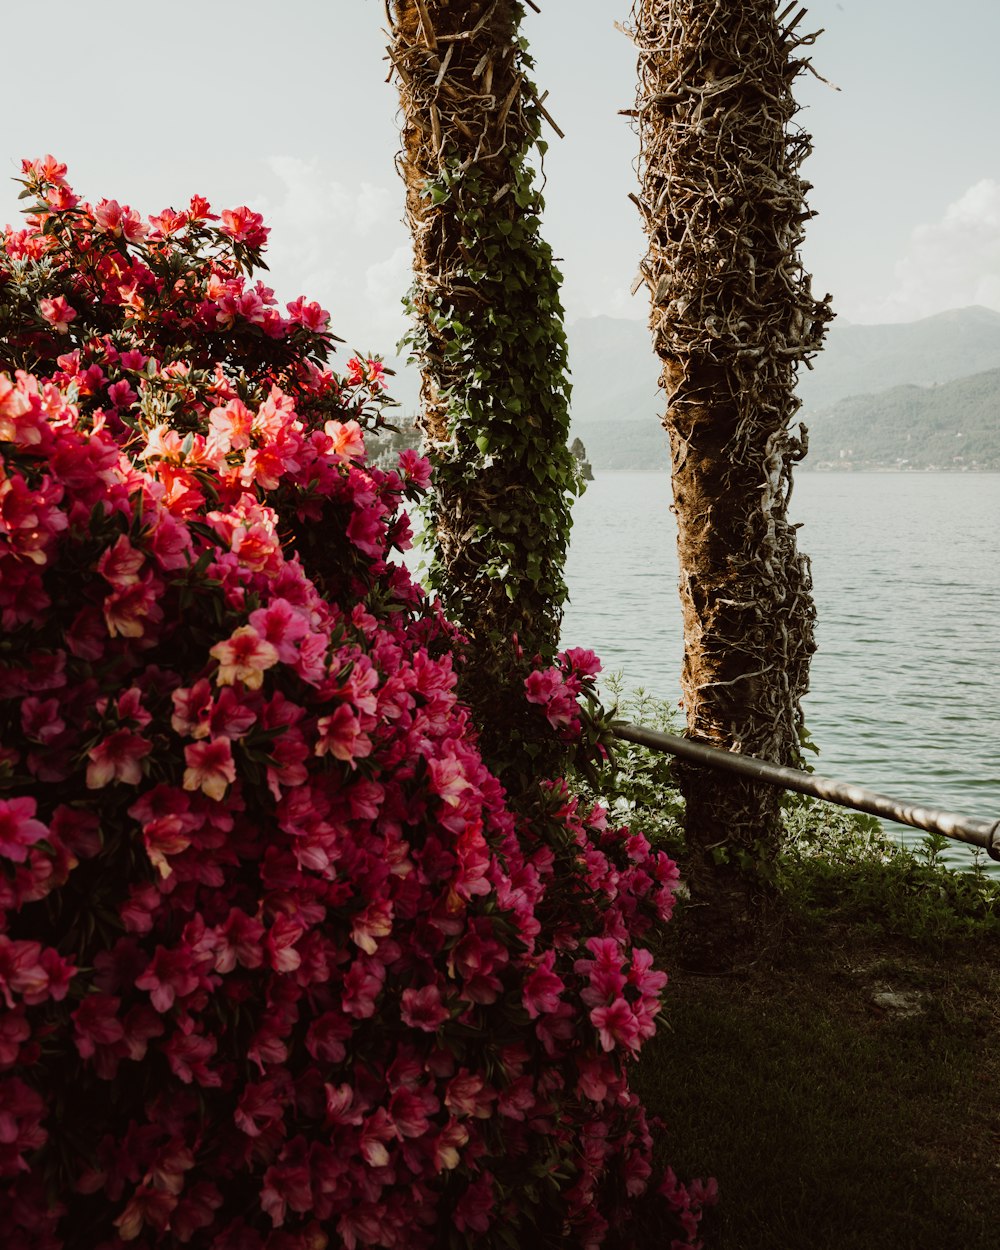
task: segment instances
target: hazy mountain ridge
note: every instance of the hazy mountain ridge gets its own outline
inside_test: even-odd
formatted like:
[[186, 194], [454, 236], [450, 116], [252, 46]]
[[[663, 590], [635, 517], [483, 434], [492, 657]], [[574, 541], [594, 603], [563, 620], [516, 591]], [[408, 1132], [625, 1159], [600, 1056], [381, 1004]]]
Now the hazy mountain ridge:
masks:
[[[1000, 468], [1000, 313], [975, 305], [909, 323], [868, 326], [835, 321], [812, 370], [803, 370], [797, 387], [804, 404], [800, 414], [810, 429], [811, 450], [805, 467]], [[667, 468], [667, 440], [659, 421], [665, 400], [657, 385], [658, 367], [644, 323], [596, 316], [569, 327], [570, 363], [573, 370], [573, 432], [582, 438], [595, 468]]]
[[901, 386], [873, 395], [852, 396], [813, 416], [809, 423], [810, 447], [806, 465], [813, 468], [876, 468], [974, 470], [1000, 470], [1000, 369], [993, 369], [937, 386]]

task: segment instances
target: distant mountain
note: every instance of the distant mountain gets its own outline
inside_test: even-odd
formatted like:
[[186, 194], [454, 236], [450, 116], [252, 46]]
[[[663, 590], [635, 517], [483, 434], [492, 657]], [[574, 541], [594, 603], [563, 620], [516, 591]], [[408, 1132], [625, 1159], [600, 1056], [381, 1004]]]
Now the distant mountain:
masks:
[[823, 409], [850, 395], [873, 394], [901, 385], [932, 386], [1000, 367], [1000, 313], [979, 305], [941, 313], [914, 322], [882, 325], [861, 325], [837, 320], [832, 323], [823, 349], [815, 359], [813, 369], [801, 371], [798, 390], [803, 402], [803, 415]]
[[844, 468], [876, 468], [972, 470], [1000, 470], [1000, 369], [993, 369], [933, 387], [903, 385], [871, 395], [851, 396], [812, 416], [809, 421], [810, 447], [806, 465], [815, 469]]
[[[990, 457], [988, 381], [976, 382], [972, 376], [1000, 370], [1000, 313], [978, 306], [943, 313], [911, 323], [868, 326], [835, 321], [812, 370], [801, 370], [798, 389], [803, 401], [801, 414], [810, 427], [812, 446], [806, 465], [813, 468], [821, 458], [840, 461], [839, 450], [862, 448], [864, 464], [894, 464], [899, 460], [959, 468], [963, 463], [945, 455], [944, 432], [950, 417], [944, 405], [974, 400], [976, 412], [981, 412], [986, 441], [974, 455]], [[569, 328], [570, 362], [573, 373], [573, 433], [581, 437], [595, 468], [667, 468], [667, 440], [660, 423], [665, 400], [657, 385], [658, 365], [651, 348], [649, 331], [642, 322], [596, 317], [576, 322]], [[834, 431], [842, 419], [853, 432], [856, 412], [866, 412], [871, 427], [884, 393], [901, 388], [916, 394], [896, 395], [888, 404], [899, 432], [911, 435], [909, 444], [892, 445], [891, 438], [868, 447], [863, 438], [864, 424], [860, 417], [859, 436], [845, 443]], [[920, 399], [924, 388], [947, 383], [965, 378], [968, 390]], [[951, 436], [971, 437], [970, 420], [951, 412]], [[838, 404], [852, 395], [866, 400], [855, 408], [843, 409]], [[931, 439], [911, 457], [918, 431]], [[910, 410], [917, 424], [902, 429]]]
[[[804, 467], [818, 467], [821, 462], [863, 464], [954, 467], [995, 464], [997, 411], [994, 406], [1000, 362], [1000, 313], [976, 305], [911, 322], [888, 325], [861, 325], [835, 320], [812, 370], [801, 370], [798, 389], [804, 403], [800, 413], [810, 428], [811, 450]], [[666, 402], [658, 386], [659, 365], [652, 351], [649, 331], [643, 322], [601, 316], [580, 320], [568, 328], [572, 389], [572, 433], [581, 438], [594, 468], [668, 468], [667, 438], [659, 422]], [[400, 416], [416, 411], [419, 374], [399, 361], [386, 361], [400, 370], [390, 390], [401, 402]], [[948, 440], [971, 440], [952, 451]]]

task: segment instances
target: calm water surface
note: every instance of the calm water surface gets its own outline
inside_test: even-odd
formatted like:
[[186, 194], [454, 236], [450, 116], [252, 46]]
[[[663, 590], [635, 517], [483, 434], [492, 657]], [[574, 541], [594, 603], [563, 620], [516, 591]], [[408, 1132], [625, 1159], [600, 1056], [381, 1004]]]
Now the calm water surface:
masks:
[[[790, 512], [801, 525], [798, 544], [812, 559], [819, 650], [813, 660], [810, 693], [805, 704], [806, 722], [821, 751], [816, 771], [901, 798], [985, 819], [1000, 818], [1000, 562], [996, 549], [1000, 532], [1000, 474], [799, 474]], [[601, 472], [577, 505], [567, 576], [571, 597], [563, 628], [564, 644], [592, 646], [602, 657], [606, 672], [621, 671], [626, 684], [677, 702], [682, 646], [674, 529], [667, 473]], [[967, 867], [970, 855], [957, 843], [945, 858]]]

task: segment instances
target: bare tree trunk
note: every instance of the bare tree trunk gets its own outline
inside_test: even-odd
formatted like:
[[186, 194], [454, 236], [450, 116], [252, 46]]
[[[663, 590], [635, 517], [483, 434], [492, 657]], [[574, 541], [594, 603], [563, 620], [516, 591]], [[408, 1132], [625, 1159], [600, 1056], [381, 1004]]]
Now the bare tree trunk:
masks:
[[435, 471], [431, 522], [438, 547], [431, 582], [471, 642], [460, 688], [476, 714], [486, 755], [509, 783], [509, 745], [521, 740], [513, 725], [527, 714], [523, 686], [526, 665], [536, 654], [548, 662], [556, 650], [566, 592], [563, 571], [578, 471], [567, 449], [569, 388], [558, 274], [538, 228], [542, 203], [526, 158], [537, 142], [543, 109], [527, 76], [532, 64], [518, 41], [518, 25], [524, 9], [516, 0], [394, 0], [389, 9], [393, 43], [390, 49], [402, 104], [402, 150], [399, 158], [414, 246], [414, 282], [410, 299], [416, 327], [410, 340], [422, 368], [422, 428]]
[[[793, 392], [797, 365], [818, 350], [831, 315], [828, 300], [816, 301], [798, 255], [808, 186], [797, 174], [811, 138], [789, 124], [797, 109], [790, 87], [804, 63], [793, 55], [800, 41], [780, 27], [773, 0], [636, 0], [632, 14], [640, 77], [635, 114], [641, 141], [641, 212], [649, 242], [642, 270], [651, 293], [650, 322], [669, 404], [664, 422], [670, 438], [685, 646], [682, 685], [689, 737], [782, 764], [798, 764], [802, 707], [814, 642], [810, 571], [787, 516], [793, 466], [806, 452], [806, 428], [793, 433], [789, 425], [800, 404]], [[780, 792], [686, 766], [680, 779], [686, 800], [695, 960], [709, 966], [728, 967], [753, 953], [767, 929], [770, 870], [780, 845]]]

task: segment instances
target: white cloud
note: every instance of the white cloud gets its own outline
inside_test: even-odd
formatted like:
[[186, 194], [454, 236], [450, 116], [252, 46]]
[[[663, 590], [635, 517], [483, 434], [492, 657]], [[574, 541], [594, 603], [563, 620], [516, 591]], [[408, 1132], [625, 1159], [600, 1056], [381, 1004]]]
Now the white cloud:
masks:
[[369, 305], [382, 311], [387, 319], [394, 316], [397, 329], [393, 343], [386, 346], [385, 350], [390, 350], [407, 329], [407, 319], [402, 307], [401, 300], [410, 286], [412, 250], [411, 244], [407, 242], [397, 246], [390, 256], [369, 266], [365, 275], [365, 291]]
[[272, 229], [267, 254], [272, 284], [282, 301], [303, 293], [320, 301], [331, 312], [332, 328], [351, 343], [391, 354], [404, 326], [399, 303], [408, 285], [408, 233], [402, 219], [404, 191], [401, 185], [379, 185], [369, 182], [349, 183], [342, 178], [342, 166], [331, 161], [278, 156], [266, 161], [271, 176], [269, 192], [253, 202]]
[[911, 233], [907, 249], [895, 267], [896, 286], [888, 296], [850, 311], [851, 319], [866, 322], [904, 322], [953, 308], [977, 304], [1000, 310], [1000, 182], [985, 178], [969, 188], [960, 198], [948, 206], [939, 222], [917, 226]]

